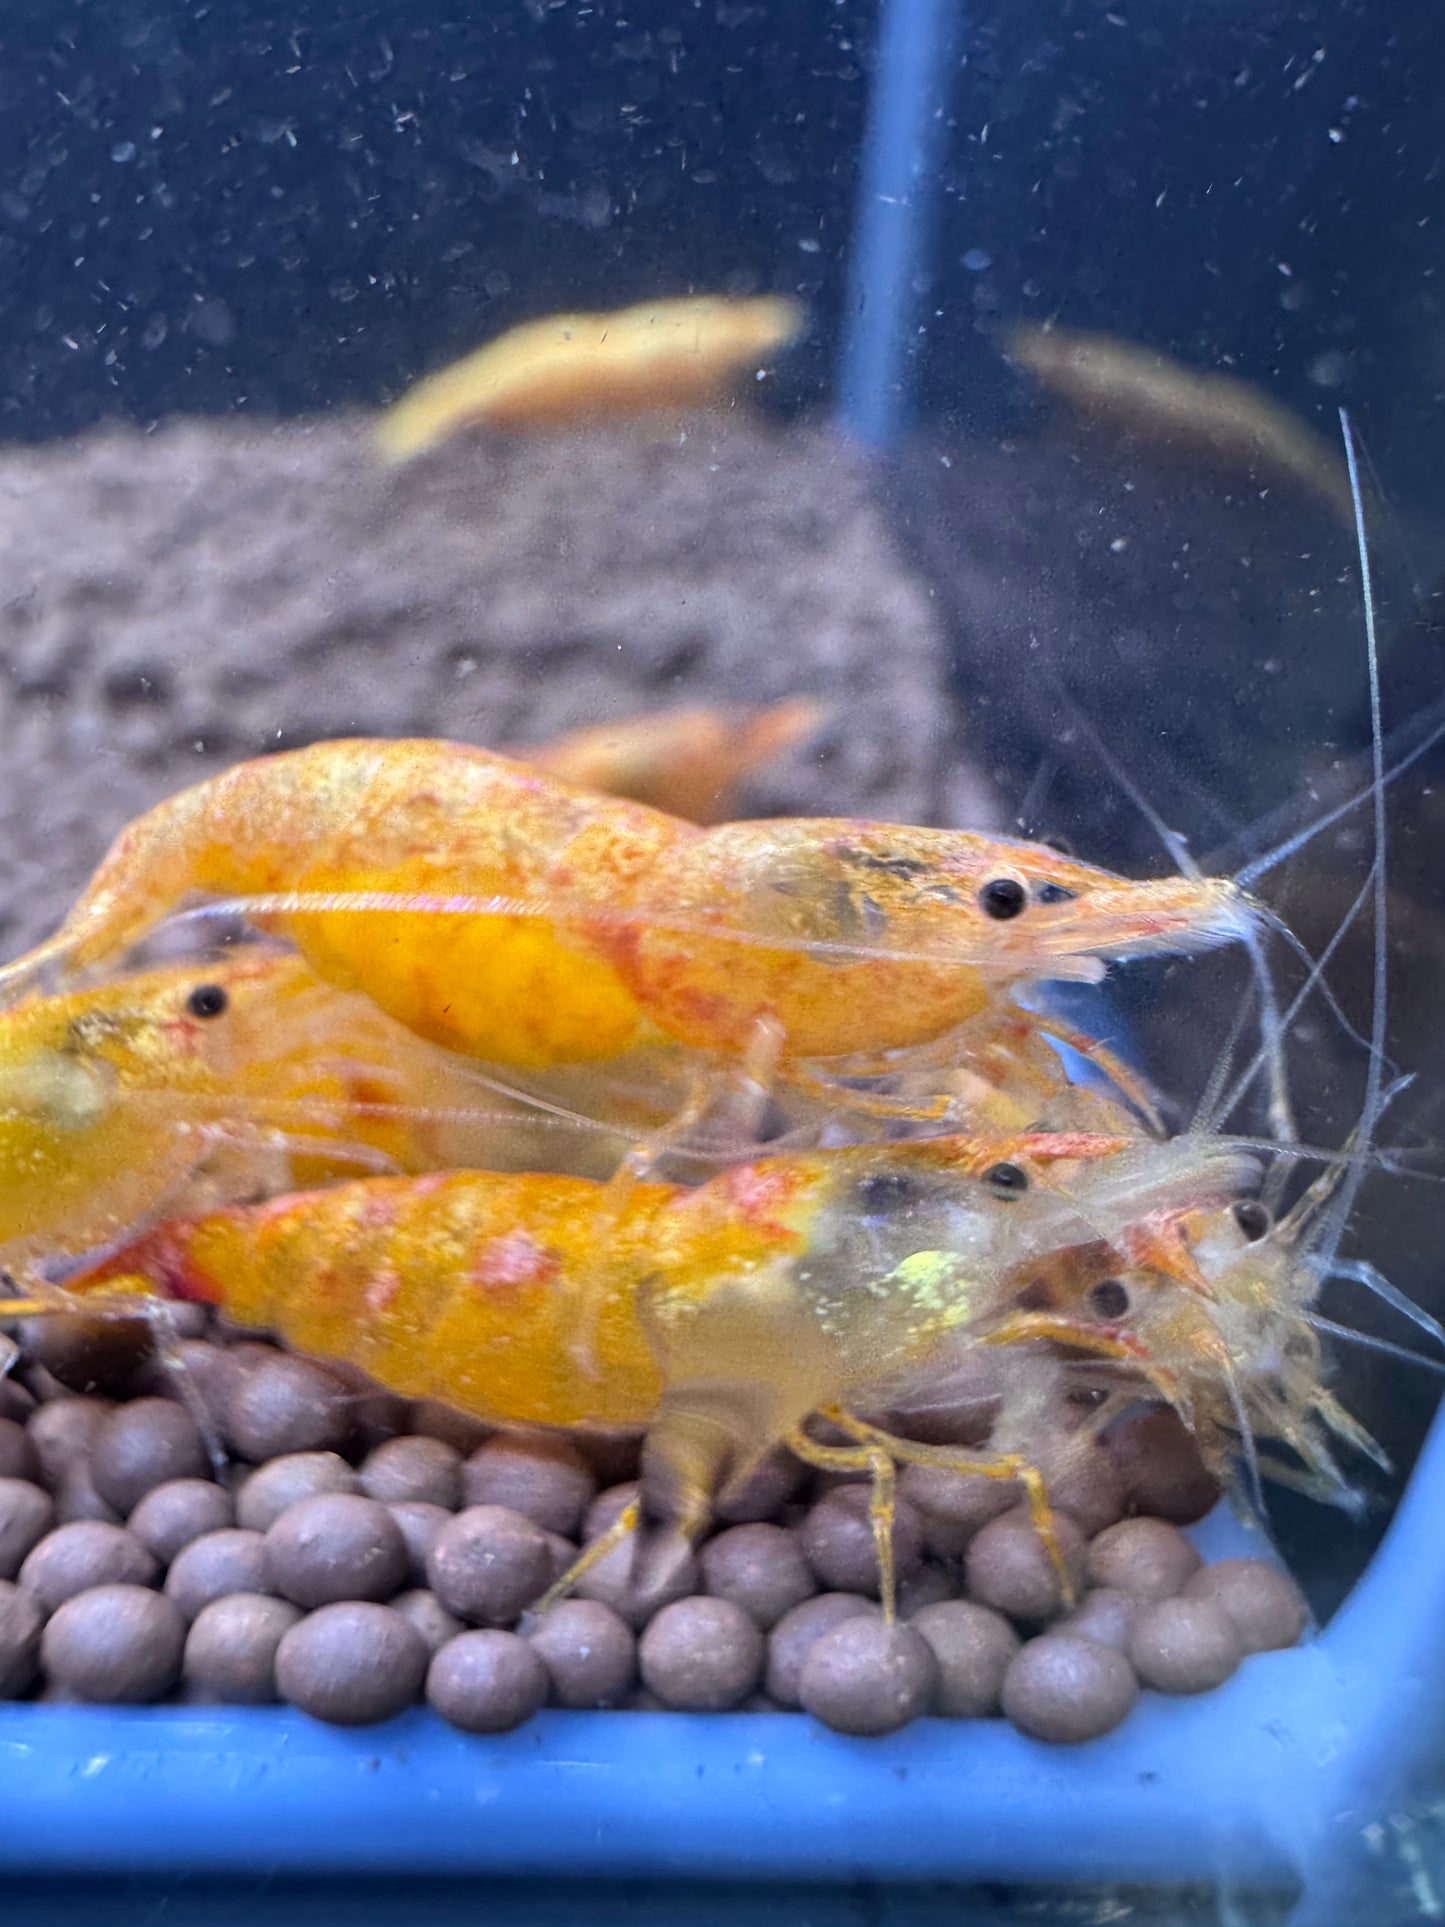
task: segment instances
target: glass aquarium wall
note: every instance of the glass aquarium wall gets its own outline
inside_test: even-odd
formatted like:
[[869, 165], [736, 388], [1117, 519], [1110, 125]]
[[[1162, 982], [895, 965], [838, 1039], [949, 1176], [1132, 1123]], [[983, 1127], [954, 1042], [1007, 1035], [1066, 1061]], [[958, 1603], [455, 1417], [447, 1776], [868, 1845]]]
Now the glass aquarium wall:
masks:
[[[611, 1004], [581, 1003], [567, 1065], [490, 1059], [431, 1012], [428, 1119], [503, 1105], [513, 1139], [362, 1140], [352, 1175], [494, 1162], [575, 1181], [699, 1183], [732, 1146], [809, 1156], [963, 1129], [1028, 1136], [1126, 1119], [1132, 1147], [1236, 1139], [1240, 1218], [1278, 1269], [1221, 1312], [1201, 1221], [1089, 1194], [1101, 1374], [1084, 1385], [1044, 1257], [1009, 1302], [1015, 1359], [1076, 1373], [1068, 1433], [1133, 1385], [1134, 1460], [1109, 1459], [1116, 1516], [1074, 1492], [1093, 1539], [1141, 1513], [1160, 1421], [1207, 1499], [1158, 1499], [1175, 1557], [1264, 1558], [1302, 1589], [1305, 1643], [1250, 1653], [1215, 1693], [1146, 1685], [1115, 1731], [1041, 1734], [994, 1685], [965, 1719], [920, 1685], [896, 1733], [826, 1732], [758, 1660], [744, 1690], [692, 1708], [630, 1674], [599, 1712], [563, 1695], [507, 1736], [463, 1735], [416, 1705], [373, 1736], [279, 1705], [223, 1708], [177, 1664], [153, 1694], [72, 1694], [25, 1661], [0, 1716], [0, 1787], [28, 1761], [36, 1790], [0, 1859], [47, 1906], [66, 1878], [419, 1877], [593, 1884], [601, 1920], [630, 1880], [689, 1882], [679, 1913], [761, 1919], [763, 1882], [862, 1922], [873, 1904], [1014, 1917], [1412, 1922], [1441, 1917], [1437, 1510], [1442, 1201], [1440, 731], [1445, 725], [1445, 319], [1442, 284], [1444, 14], [1353, 0], [812, 0], [295, 1], [14, 0], [0, 31], [0, 946], [20, 958], [60, 925], [116, 834], [164, 799], [248, 760], [351, 737], [481, 745], [699, 820], [799, 819], [737, 887], [749, 947], [814, 970], [843, 1042], [794, 1052], [772, 1006], [746, 1052], [706, 1029], [748, 973], [736, 961], [691, 995], [714, 897], [685, 878], [652, 903], [645, 941], [678, 930], [687, 1017], [649, 1015], [651, 1057], [588, 1081]], [[1003, 925], [1087, 893], [1070, 861], [1157, 883], [1148, 930], [999, 967], [979, 998], [1001, 1025], [972, 1056], [948, 1026], [905, 1037], [902, 990], [872, 987], [872, 1033], [826, 972], [908, 949], [889, 917], [926, 866], [899, 826], [980, 833], [992, 868], [927, 876], [1006, 953]], [[424, 1438], [449, 1512], [517, 1492], [474, 1466], [491, 1422], [353, 1376], [288, 1447], [203, 1417], [189, 1478], [240, 1487], [272, 1458], [328, 1452], [359, 1504], [370, 1453]], [[801, 1592], [887, 1595], [865, 1503], [815, 1427], [818, 1462], [730, 1523], [786, 1539]], [[217, 1334], [200, 1313], [161, 1346], [200, 1347], [182, 1394], [154, 1359], [21, 1341], [0, 1425], [76, 1396], [188, 1409]], [[1008, 1620], [966, 1562], [988, 1508], [939, 1526], [922, 1463], [903, 1475], [900, 1619], [959, 1600]], [[5, 984], [107, 995], [141, 964], [269, 954], [278, 926], [244, 902], [91, 974]], [[103, 1235], [0, 1246], [21, 1293], [175, 1213], [134, 1176]], [[115, 1065], [74, 1099], [71, 1017], [45, 1073], [0, 1076], [0, 1162], [12, 1113], [88, 1130]], [[132, 1530], [134, 1509], [21, 1442], [7, 1441], [37, 1520]], [[826, 1264], [886, 1296], [956, 1231], [896, 1254], [873, 1207], [827, 1221]], [[305, 1130], [241, 1186], [231, 1165], [183, 1200], [245, 1206], [333, 1170]], [[1145, 1340], [1121, 1274], [1155, 1269], [1207, 1306], [1208, 1338]], [[952, 1379], [913, 1444], [1004, 1450]], [[1229, 907], [1196, 945], [1163, 917], [1167, 879], [1211, 877]], [[572, 1468], [589, 1501], [640, 1473], [635, 1439]], [[605, 732], [661, 710], [688, 720], [634, 766]], [[1064, 1616], [1063, 1593], [995, 1630], [1007, 1664]], [[850, 1517], [862, 1569], [806, 1538], [824, 1505]], [[300, 834], [267, 887], [334, 880]], [[618, 1512], [531, 1522], [574, 1552]], [[808, 896], [840, 848], [876, 885]], [[511, 905], [522, 887], [490, 873], [432, 888]], [[600, 1589], [628, 1642], [658, 1603]], [[577, 985], [520, 972], [549, 1016]], [[454, 953], [427, 937], [416, 974], [441, 983]], [[340, 1052], [371, 1071], [371, 1012]], [[865, 1420], [904, 1424], [890, 1378]], [[331, 987], [367, 991], [365, 944]], [[437, 1628], [519, 1623], [446, 1607]], [[685, 1599], [726, 1591], [691, 1565]], [[409, 1592], [436, 1583], [411, 1545]], [[564, 916], [540, 894], [514, 921]]]

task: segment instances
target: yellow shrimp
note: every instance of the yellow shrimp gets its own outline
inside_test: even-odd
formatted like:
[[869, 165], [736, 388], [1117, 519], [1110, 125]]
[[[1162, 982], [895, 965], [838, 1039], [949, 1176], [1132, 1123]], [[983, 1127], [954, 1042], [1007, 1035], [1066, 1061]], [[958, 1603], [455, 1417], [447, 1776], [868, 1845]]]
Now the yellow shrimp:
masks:
[[1035, 978], [1099, 975], [1099, 958], [1192, 950], [1251, 933], [1256, 909], [1228, 880], [1183, 878], [1131, 883], [1038, 846], [967, 832], [800, 818], [701, 829], [643, 806], [582, 791], [480, 749], [436, 741], [375, 742], [357, 738], [240, 765], [163, 803], [123, 831], [57, 935], [0, 973], [0, 995], [55, 967], [70, 975], [111, 963], [194, 891], [259, 900], [257, 918], [283, 930], [329, 982], [363, 990], [410, 1029], [446, 1046], [511, 1067], [606, 1061], [659, 1036], [737, 1059], [772, 1034], [783, 1064], [918, 1046], [992, 1007], [1005, 987]]
[[[985, 1323], [1025, 1270], [1132, 1211], [1233, 1195], [1241, 1182], [1240, 1154], [1227, 1145], [1182, 1167], [1149, 1142], [1061, 1133], [990, 1139], [948, 1137], [757, 1160], [690, 1190], [639, 1182], [616, 1209], [603, 1186], [542, 1174], [448, 1173], [412, 1180], [375, 1179], [157, 1227], [71, 1282], [64, 1303], [90, 1293], [160, 1293], [220, 1304], [233, 1322], [277, 1331], [299, 1348], [360, 1366], [394, 1391], [439, 1398], [496, 1424], [648, 1428], [645, 1480], [650, 1506], [672, 1525], [665, 1542], [690, 1539], [706, 1524], [715, 1495], [782, 1441], [811, 1462], [871, 1468], [880, 1555], [889, 1543], [893, 1461], [939, 1456], [874, 1429], [853, 1416], [878, 1388], [920, 1369], [951, 1336]], [[949, 1464], [1023, 1482], [1047, 1542], [1053, 1544], [1042, 1483], [1017, 1456], [949, 1454]], [[812, 1413], [829, 1415], [857, 1440], [853, 1447], [819, 1447], [802, 1428]], [[593, 1358], [584, 1366], [569, 1340], [579, 1303], [592, 1320]]]
[[[184, 1197], [251, 1197], [370, 1168], [413, 1172], [479, 1162], [506, 1169], [548, 1161], [606, 1176], [628, 1137], [558, 1119], [520, 1099], [509, 1104], [468, 1065], [419, 1040], [364, 999], [317, 980], [299, 957], [249, 952], [224, 961], [168, 966], [58, 997], [32, 997], [0, 1013], [0, 1261], [15, 1267], [33, 1257], [76, 1253], [130, 1230], [158, 1208], [182, 1209]], [[629, 1117], [633, 1134], [650, 1120], [639, 1108]]]

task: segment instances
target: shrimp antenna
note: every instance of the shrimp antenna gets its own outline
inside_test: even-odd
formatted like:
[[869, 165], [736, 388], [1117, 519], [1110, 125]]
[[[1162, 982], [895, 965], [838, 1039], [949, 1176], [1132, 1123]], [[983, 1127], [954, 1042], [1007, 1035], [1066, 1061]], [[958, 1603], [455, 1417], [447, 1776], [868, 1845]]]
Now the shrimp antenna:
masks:
[[[1259, 937], [1252, 925], [1245, 922], [1241, 932], [1260, 997], [1261, 1047], [1269, 1066], [1270, 1086], [1268, 1117], [1271, 1130], [1283, 1144], [1297, 1143], [1297, 1131], [1288, 1092], [1283, 1053], [1283, 1038], [1278, 1001]], [[1059, 686], [1063, 698], [1109, 774], [1154, 831], [1181, 874], [1193, 880], [1204, 881], [1204, 874], [1182, 835], [1171, 828], [1102, 741], [1096, 729], [1065, 688]]]
[[1445, 1362], [1339, 1323], [1316, 1313], [1305, 1313], [1305, 1318], [1311, 1328], [1339, 1340], [1418, 1367], [1432, 1374], [1445, 1374]]
[[1371, 567], [1355, 440], [1347, 409], [1339, 409], [1353, 503], [1364, 615], [1371, 720], [1374, 850], [1371, 872], [1373, 883], [1373, 967], [1370, 1049], [1360, 1120], [1356, 1130], [1357, 1156], [1334, 1201], [1323, 1244], [1326, 1266], [1333, 1268], [1340, 1243], [1363, 1181], [1371, 1140], [1385, 1101], [1383, 1081], [1387, 1011], [1387, 902], [1385, 778], [1379, 667]]
[[1335, 1261], [1324, 1276], [1362, 1285], [1408, 1319], [1445, 1349], [1445, 1327], [1392, 1283], [1369, 1262], [1358, 1261]]

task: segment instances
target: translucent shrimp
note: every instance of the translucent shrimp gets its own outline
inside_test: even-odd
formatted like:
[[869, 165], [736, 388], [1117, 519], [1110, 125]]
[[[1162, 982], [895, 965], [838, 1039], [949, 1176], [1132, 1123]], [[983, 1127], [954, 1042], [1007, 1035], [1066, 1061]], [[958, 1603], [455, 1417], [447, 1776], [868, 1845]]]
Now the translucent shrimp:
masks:
[[1103, 958], [1186, 951], [1236, 939], [1253, 928], [1254, 907], [1228, 880], [1185, 878], [1131, 883], [1038, 846], [967, 832], [795, 818], [701, 829], [640, 805], [593, 795], [476, 748], [433, 741], [379, 742], [356, 739], [243, 764], [160, 805], [122, 833], [58, 934], [0, 974], [0, 996], [56, 969], [68, 976], [111, 963], [195, 891], [239, 898], [257, 921], [285, 932], [329, 982], [363, 990], [406, 1026], [442, 1045], [510, 1067], [605, 1061], [658, 1036], [737, 1061], [770, 1037], [781, 1065], [925, 1045], [994, 1005], [1008, 987], [1042, 977], [1097, 977]]
[[[647, 1506], [668, 1525], [654, 1545], [663, 1559], [704, 1528], [718, 1490], [743, 1478], [777, 1442], [816, 1464], [853, 1464], [873, 1471], [879, 1553], [889, 1545], [893, 1462], [939, 1455], [879, 1431], [855, 1415], [957, 1333], [987, 1321], [1026, 1268], [1114, 1223], [1115, 1215], [1219, 1199], [1238, 1191], [1246, 1170], [1228, 1145], [1194, 1158], [1187, 1171], [1152, 1144], [1075, 1133], [984, 1139], [942, 1138], [757, 1160], [689, 1190], [640, 1182], [617, 1210], [604, 1187], [543, 1174], [449, 1173], [413, 1180], [373, 1179], [158, 1227], [71, 1281], [56, 1305], [99, 1293], [158, 1293], [219, 1303], [234, 1322], [278, 1331], [296, 1347], [360, 1366], [394, 1391], [443, 1399], [495, 1424], [645, 1428]], [[1057, 1555], [1043, 1484], [1017, 1455], [953, 1454], [949, 1464], [1023, 1482], [1045, 1541]], [[802, 1428], [815, 1412], [835, 1420], [855, 1444], [822, 1448]], [[593, 1357], [584, 1366], [569, 1340], [579, 1304], [589, 1311]]]

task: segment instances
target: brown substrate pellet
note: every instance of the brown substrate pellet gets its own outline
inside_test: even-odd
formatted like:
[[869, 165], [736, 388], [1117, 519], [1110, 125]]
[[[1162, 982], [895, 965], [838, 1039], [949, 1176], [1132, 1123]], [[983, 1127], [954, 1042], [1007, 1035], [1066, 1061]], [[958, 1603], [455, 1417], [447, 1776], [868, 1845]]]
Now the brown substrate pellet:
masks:
[[44, 1628], [41, 1644], [42, 1663], [50, 1680], [81, 1700], [102, 1703], [140, 1703], [158, 1699], [174, 1685], [180, 1674], [187, 1624], [172, 1600], [142, 1586], [108, 1582], [77, 1593], [60, 1603]]
[[308, 1614], [282, 1636], [275, 1653], [275, 1685], [282, 1699], [321, 1720], [340, 1725], [364, 1725], [394, 1717], [419, 1698], [430, 1658], [426, 1643], [408, 1620], [389, 1606], [369, 1601], [345, 1600], [329, 1603]]
[[548, 1691], [548, 1671], [527, 1641], [510, 1632], [496, 1629], [465, 1632], [442, 1648], [431, 1661], [426, 1674], [426, 1695], [431, 1707], [452, 1724], [473, 1733], [498, 1733], [520, 1726], [543, 1705]]
[[[1307, 1617], [1298, 1589], [1272, 1565], [1245, 1558], [1207, 1567], [1172, 1522], [1206, 1510], [1214, 1489], [1172, 1412], [1145, 1410], [1098, 1444], [1060, 1435], [1041, 1456], [1075, 1600], [1072, 1610], [1016, 1483], [929, 1466], [902, 1470], [895, 1510], [898, 1624], [883, 1620], [868, 1478], [821, 1475], [776, 1451], [720, 1503], [712, 1532], [692, 1551], [655, 1516], [615, 1546], [544, 1616], [534, 1604], [637, 1496], [638, 1440], [492, 1435], [473, 1421], [378, 1392], [357, 1374], [310, 1363], [200, 1317], [177, 1348], [185, 1380], [155, 1354], [137, 1362], [77, 1330], [53, 1354], [57, 1373], [27, 1364], [25, 1384], [0, 1380], [0, 1695], [123, 1703], [174, 1695], [191, 1704], [289, 1702], [321, 1719], [352, 1725], [390, 1717], [426, 1697], [441, 1716], [474, 1733], [505, 1732], [541, 1707], [703, 1712], [799, 1710], [860, 1739], [883, 1736], [923, 1713], [955, 1719], [1003, 1716], [1036, 1739], [1062, 1744], [1104, 1734], [1127, 1715], [1141, 1684], [1173, 1694], [1209, 1691], [1251, 1652], [1294, 1643]], [[215, 1473], [207, 1446], [221, 1435], [235, 1456]]]
[[1208, 1598], [1171, 1597], [1144, 1606], [1134, 1626], [1127, 1653], [1143, 1683], [1160, 1691], [1177, 1694], [1194, 1694], [1217, 1687], [1234, 1674], [1244, 1654], [1244, 1644], [1234, 1621], [1222, 1607]]
[[913, 1625], [887, 1624], [880, 1616], [851, 1616], [815, 1641], [803, 1662], [797, 1693], [804, 1709], [835, 1730], [857, 1736], [880, 1736], [894, 1731], [927, 1711], [938, 1687], [939, 1667], [931, 1645]]
[[1013, 1659], [1004, 1678], [1001, 1695], [1002, 1710], [1012, 1723], [1028, 1736], [1053, 1743], [1078, 1743], [1105, 1735], [1123, 1722], [1138, 1697], [1138, 1681], [1130, 1661], [1116, 1650], [1085, 1637], [1056, 1630], [1027, 1642]]

